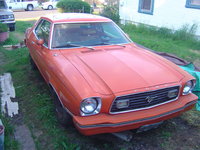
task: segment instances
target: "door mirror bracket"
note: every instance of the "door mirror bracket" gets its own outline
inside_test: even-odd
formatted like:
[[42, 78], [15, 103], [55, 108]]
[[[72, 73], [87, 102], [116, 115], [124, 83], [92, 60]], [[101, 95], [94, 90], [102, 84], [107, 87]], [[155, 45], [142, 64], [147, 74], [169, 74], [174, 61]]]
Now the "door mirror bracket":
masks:
[[44, 39], [39, 39], [38, 41], [37, 39], [37, 44], [41, 46], [42, 45], [44, 44]]

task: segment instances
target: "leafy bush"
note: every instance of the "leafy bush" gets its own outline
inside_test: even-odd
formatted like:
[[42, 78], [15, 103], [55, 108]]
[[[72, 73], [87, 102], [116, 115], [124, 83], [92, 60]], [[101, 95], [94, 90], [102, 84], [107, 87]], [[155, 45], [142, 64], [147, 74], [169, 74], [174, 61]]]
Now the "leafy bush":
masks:
[[111, 19], [112, 20], [117, 23], [119, 23], [120, 19], [118, 7], [116, 6], [105, 6], [101, 14], [101, 15]]
[[89, 4], [86, 2], [84, 2], [80, 0], [62, 0], [58, 2], [57, 5], [58, 8], [62, 9], [62, 12], [77, 12], [90, 13], [91, 8]]
[[0, 23], [0, 33], [5, 32], [9, 31], [8, 30], [8, 28], [6, 24]]

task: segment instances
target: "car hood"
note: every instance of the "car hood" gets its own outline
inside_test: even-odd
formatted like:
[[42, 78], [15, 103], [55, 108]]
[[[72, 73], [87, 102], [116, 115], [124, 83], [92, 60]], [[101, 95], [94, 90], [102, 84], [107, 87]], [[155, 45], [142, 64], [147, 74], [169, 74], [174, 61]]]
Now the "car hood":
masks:
[[3, 15], [8, 15], [13, 14], [13, 11], [9, 9], [0, 9], [0, 14]]
[[166, 63], [167, 60], [163, 61], [161, 57], [146, 50], [135, 47], [129, 45], [124, 48], [117, 46], [108, 47], [103, 49], [90, 50], [86, 50], [80, 51], [75, 54], [70, 54], [66, 51], [61, 50], [61, 52], [77, 69], [92, 87], [95, 91], [104, 94], [123, 92], [128, 90], [132, 90], [160, 85], [165, 84], [179, 82], [184, 76], [171, 65], [175, 64]]

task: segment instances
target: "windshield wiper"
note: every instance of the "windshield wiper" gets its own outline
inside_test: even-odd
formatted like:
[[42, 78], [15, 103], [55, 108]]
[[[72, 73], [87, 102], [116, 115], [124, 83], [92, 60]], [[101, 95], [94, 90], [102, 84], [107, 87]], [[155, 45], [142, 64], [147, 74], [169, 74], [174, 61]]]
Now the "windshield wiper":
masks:
[[75, 47], [86, 48], [94, 50], [94, 48], [89, 46], [85, 46], [74, 44], [68, 44], [70, 43], [64, 45], [53, 47], [56, 48], [64, 48]]
[[122, 44], [115, 44], [103, 42], [101, 43], [93, 44], [96, 46], [100, 45], [98, 46], [103, 45], [107, 45], [120, 46], [125, 48], [126, 46]]

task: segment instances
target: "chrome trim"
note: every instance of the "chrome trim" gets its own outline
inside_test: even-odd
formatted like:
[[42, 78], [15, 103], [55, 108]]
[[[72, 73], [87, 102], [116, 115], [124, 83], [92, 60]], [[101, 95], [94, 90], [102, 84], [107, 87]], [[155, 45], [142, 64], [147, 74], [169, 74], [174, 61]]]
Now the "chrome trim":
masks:
[[[196, 84], [196, 80], [194, 79], [187, 81], [184, 85], [182, 92], [182, 96], [183, 94], [184, 96], [189, 94], [193, 92], [191, 91], [195, 88]], [[189, 92], [186, 94], [183, 93], [184, 88], [187, 82], [190, 82], [188, 81], [192, 81], [193, 85]]]
[[135, 43], [129, 38], [131, 37], [128, 37], [126, 33], [113, 21], [112, 21], [116, 26], [124, 35], [130, 42], [131, 43]]
[[[51, 50], [58, 50], [71, 49], [82, 48], [95, 49], [95, 47], [104, 46], [121, 46], [116, 44], [115, 44], [112, 44], [108, 45], [104, 45], [90, 46], [83, 46], [77, 47], [63, 48], [52, 48], [51, 46]], [[123, 45], [124, 44], [130, 44], [128, 43], [119, 43]], [[131, 42], [130, 41], [130, 43], [131, 43]]]
[[166, 102], [157, 104], [155, 105], [143, 108], [140, 108], [131, 110], [116, 112], [111, 112], [111, 109], [116, 99], [117, 98], [123, 96], [127, 96], [135, 94], [146, 93], [144, 92], [134, 93], [130, 94], [122, 95], [115, 97], [115, 99], [113, 101], [109, 111], [110, 114], [117, 114], [130, 112], [142, 110], [148, 109], [159, 106], [164, 104], [169, 103], [178, 99], [180, 95], [181, 90], [180, 90], [182, 86], [180, 85], [174, 85], [176, 86], [172, 86], [164, 88], [154, 90], [146, 91], [147, 92], [152, 92], [158, 90], [166, 89], [167, 88], [179, 86], [179, 92], [177, 97], [176, 98]]
[[75, 115], [69, 111], [63, 104], [56, 90], [53, 85], [49, 82], [49, 85], [51, 85], [59, 100], [64, 109], [73, 117]]
[[37, 23], [37, 25], [35, 25], [35, 26], [32, 31], [33, 31], [33, 33], [35, 36], [38, 41], [39, 39], [37, 36], [35, 31], [38, 26], [39, 23], [44, 21], [44, 19], [40, 19]]
[[[55, 24], [68, 23], [88, 23], [93, 22], [91, 23], [98, 22], [114, 22], [109, 20], [107, 21], [76, 21], [70, 22], [64, 21], [66, 22], [58, 22], [53, 24]], [[58, 20], [53, 20], [56, 21], [60, 21]], [[65, 19], [65, 18], [64, 17], [64, 19]], [[78, 19], [78, 18], [77, 17], [77, 19]], [[80, 19], [81, 19], [81, 18], [80, 17]]]
[[0, 23], [7, 24], [15, 23], [15, 20], [2, 20], [0, 21], [4, 21]]
[[[36, 28], [40, 22], [41, 20], [43, 23], [44, 20], [49, 22], [51, 25], [50, 26], [51, 28], [52, 23], [49, 21], [42, 18], [37, 24], [34, 28], [33, 31], [33, 33], [37, 40], [39, 40], [39, 39], [36, 34], [35, 29], [36, 31]], [[49, 46], [44, 44], [41, 46], [47, 47], [45, 48], [49, 49]], [[50, 42], [50, 36], [49, 38], [49, 42]], [[51, 32], [50, 33], [51, 35]], [[48, 44], [49, 44], [50, 43], [48, 43]]]
[[53, 22], [51, 28], [52, 30], [50, 32], [50, 36], [49, 43], [50, 41], [49, 45], [49, 49], [52, 50], [52, 46], [53, 38], [54, 28], [55, 24]]
[[[95, 97], [90, 97], [84, 98], [80, 103], [80, 107], [79, 105], [80, 111], [80, 116], [85, 117], [99, 114], [101, 111], [102, 105], [102, 101], [101, 97], [97, 97], [99, 96]], [[92, 113], [88, 114], [87, 114], [81, 111], [81, 104], [83, 100], [88, 99], [88, 98], [92, 98], [97, 100], [98, 104], [95, 110], [98, 108], [99, 108], [99, 112], [94, 114], [93, 115], [94, 110]], [[84, 113], [84, 115], [81, 114]]]
[[155, 119], [159, 119], [159, 118], [167, 116], [172, 114], [175, 113], [182, 111], [186, 108], [196, 103], [198, 101], [194, 100], [196, 101], [193, 101], [189, 103], [188, 103], [184, 106], [180, 108], [176, 109], [172, 111], [167, 112], [159, 115], [147, 118], [140, 119], [131, 121], [123, 122], [114, 124], [108, 123], [109, 124], [104, 123], [106, 124], [102, 124], [86, 125], [81, 125], [76, 122], [76, 125], [80, 128], [84, 129], [91, 128], [106, 127], [116, 127], [125, 125], [129, 125], [131, 124], [140, 122], [145, 121], [149, 121]]

